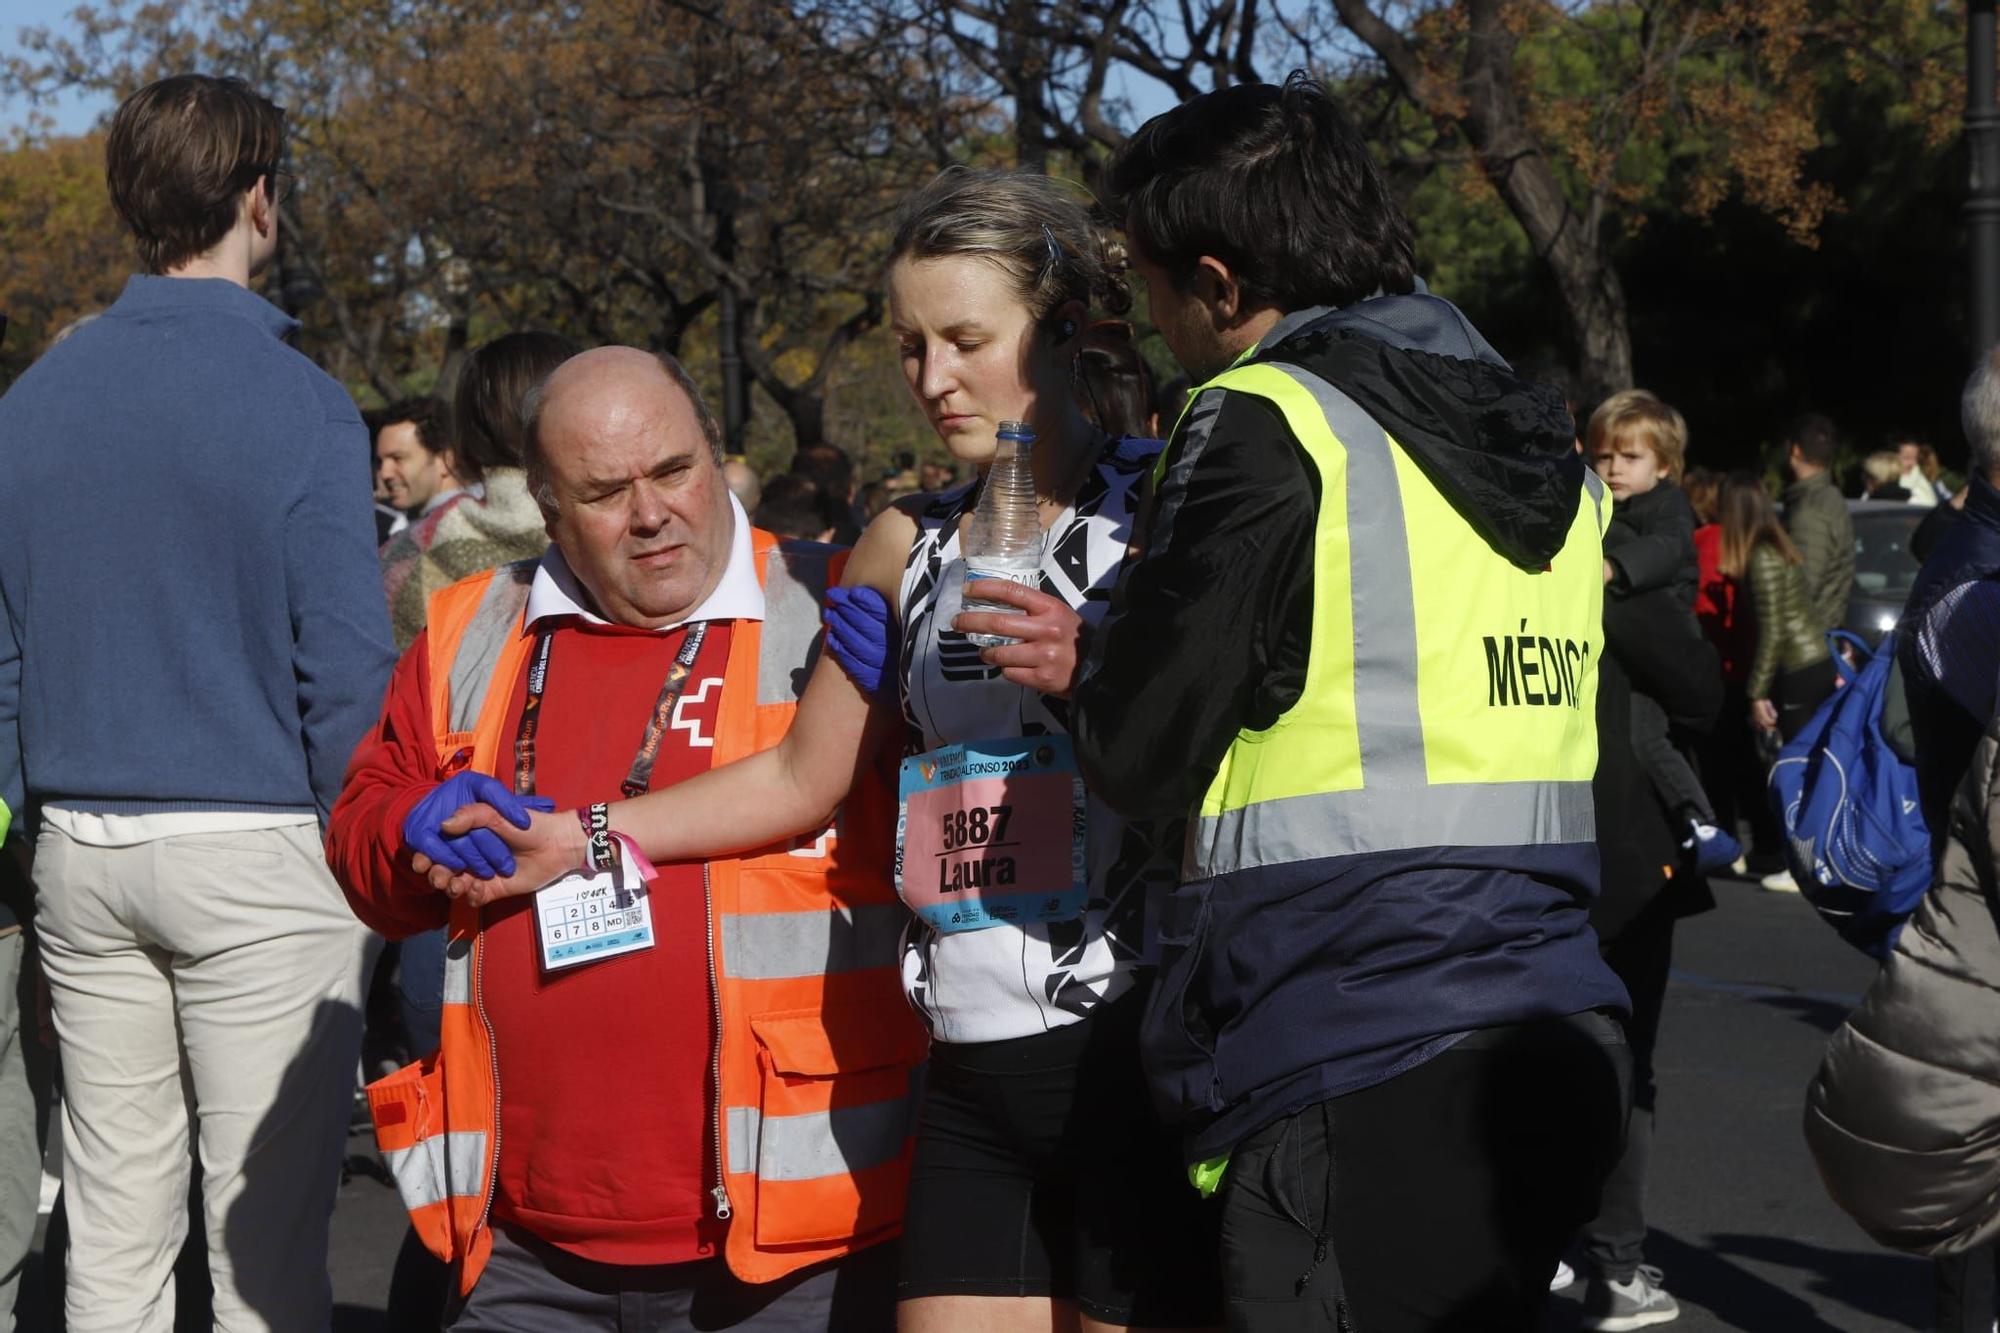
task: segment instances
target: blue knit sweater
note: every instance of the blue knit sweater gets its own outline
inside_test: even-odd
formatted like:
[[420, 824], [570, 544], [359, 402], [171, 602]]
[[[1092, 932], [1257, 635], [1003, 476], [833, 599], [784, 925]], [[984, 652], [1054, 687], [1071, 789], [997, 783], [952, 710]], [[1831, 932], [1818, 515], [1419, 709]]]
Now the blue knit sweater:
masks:
[[255, 294], [224, 280], [135, 276], [104, 315], [47, 353], [0, 400], [0, 800], [106, 813], [213, 810], [329, 811], [351, 751], [378, 713], [393, 659], [374, 543], [366, 432], [347, 392], [284, 341], [297, 323]]

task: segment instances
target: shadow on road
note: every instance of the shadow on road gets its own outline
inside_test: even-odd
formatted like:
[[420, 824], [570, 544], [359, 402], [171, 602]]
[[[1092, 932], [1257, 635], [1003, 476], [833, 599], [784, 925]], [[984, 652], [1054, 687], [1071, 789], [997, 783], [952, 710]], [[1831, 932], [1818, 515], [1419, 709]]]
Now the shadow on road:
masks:
[[1839, 1028], [1853, 1008], [1853, 1004], [1802, 994], [1786, 994], [1755, 997], [1758, 1002], [1791, 1015], [1829, 1035]]
[[1761, 983], [1723, 980], [1676, 968], [1670, 973], [1670, 982], [1674, 986], [1751, 1001], [1791, 1015], [1830, 1035], [1862, 999], [1858, 993], [1798, 989]]
[[[1666, 1288], [1684, 1304], [1707, 1311], [1726, 1327], [1763, 1333], [1846, 1333], [1846, 1325], [1829, 1322], [1806, 1299], [1743, 1267], [1737, 1260], [1781, 1266], [1807, 1274], [1803, 1285], [1825, 1305], [1838, 1306], [1864, 1316], [1912, 1328], [1930, 1327], [1932, 1281], [1926, 1261], [1883, 1252], [1829, 1250], [1784, 1238], [1728, 1233], [1716, 1235], [1707, 1247], [1653, 1229], [1646, 1242], [1647, 1260], [1664, 1270]], [[1543, 1333], [1568, 1333], [1579, 1328], [1581, 1303], [1571, 1299], [1554, 1301]]]
[[1836, 1251], [1823, 1249], [1781, 1237], [1724, 1233], [1713, 1236], [1713, 1247], [1720, 1254], [1786, 1267], [1809, 1275], [1806, 1284], [1811, 1292], [1858, 1312], [1919, 1327], [1927, 1326], [1932, 1312], [1932, 1265], [1926, 1259], [1883, 1251]]

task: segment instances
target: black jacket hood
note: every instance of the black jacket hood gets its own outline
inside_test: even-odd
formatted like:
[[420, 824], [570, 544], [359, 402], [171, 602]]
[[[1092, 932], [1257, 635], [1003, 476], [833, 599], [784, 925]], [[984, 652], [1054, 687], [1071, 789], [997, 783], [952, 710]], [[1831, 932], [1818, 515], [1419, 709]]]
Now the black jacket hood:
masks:
[[1339, 310], [1286, 320], [1249, 359], [1298, 365], [1345, 392], [1406, 450], [1453, 505], [1496, 550], [1522, 569], [1542, 571], [1567, 541], [1585, 481], [1585, 463], [1575, 447], [1575, 426], [1558, 389], [1520, 379], [1450, 302], [1422, 292], [1372, 298]]

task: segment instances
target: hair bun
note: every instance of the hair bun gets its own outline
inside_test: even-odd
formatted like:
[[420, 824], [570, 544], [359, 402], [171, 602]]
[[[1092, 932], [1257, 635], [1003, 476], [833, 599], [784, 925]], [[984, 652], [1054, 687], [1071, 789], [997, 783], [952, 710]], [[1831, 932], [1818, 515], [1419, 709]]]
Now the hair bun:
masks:
[[1045, 320], [1069, 300], [1099, 305], [1110, 314], [1125, 313], [1132, 303], [1124, 277], [1125, 249], [1096, 226], [1078, 188], [1039, 172], [972, 168], [956, 164], [946, 168], [904, 202], [889, 253], [890, 265], [905, 257], [928, 259], [973, 255], [997, 263], [1010, 277], [1034, 320]]
[[1092, 292], [1100, 307], [1108, 314], [1123, 315], [1130, 311], [1133, 303], [1128, 275], [1130, 268], [1130, 253], [1124, 238], [1114, 230], [1095, 226], [1093, 230], [1102, 270]]

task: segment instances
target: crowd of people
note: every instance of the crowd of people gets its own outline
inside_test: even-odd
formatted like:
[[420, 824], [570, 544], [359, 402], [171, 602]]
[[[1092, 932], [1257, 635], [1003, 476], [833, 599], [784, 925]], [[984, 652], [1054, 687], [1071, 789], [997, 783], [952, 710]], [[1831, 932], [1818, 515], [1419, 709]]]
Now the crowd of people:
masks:
[[[387, 1302], [396, 1329], [1534, 1330], [1553, 1287], [1584, 1280], [1584, 1327], [1616, 1333], [1679, 1315], [1644, 1247], [1658, 1033], [1677, 919], [1713, 906], [1708, 875], [1749, 870], [1772, 846], [1761, 768], [1834, 691], [1855, 546], [1829, 421], [1803, 416], [1783, 440], [1789, 487], [1691, 469], [1687, 422], [1654, 393], [1621, 391], [1577, 422], [1560, 389], [1522, 376], [1416, 274], [1411, 230], [1361, 139], [1312, 79], [1210, 92], [1147, 122], [1108, 166], [1101, 213], [1043, 174], [953, 167], [909, 195], [888, 250], [884, 307], [908, 388], [946, 456], [863, 481], [846, 450], [815, 442], [770, 476], [725, 451], [722, 428], [673, 356], [519, 330], [470, 351], [449, 393], [367, 411], [286, 341], [296, 323], [249, 290], [277, 250], [284, 114], [241, 82], [189, 74], [138, 91], [112, 119], [106, 178], [146, 270], [0, 398], [0, 829], [15, 870], [1, 941], [0, 1065], [0, 1329], [33, 1233], [41, 1136], [24, 1072], [43, 984], [60, 1061], [65, 1320], [78, 1333], [173, 1328], [177, 1263], [193, 1224], [217, 1330], [327, 1328], [327, 1235], [357, 1081], [410, 1221]], [[1907, 647], [1917, 750], [1940, 813], [1993, 709], [1993, 640], [1964, 641], [1995, 569], [2000, 365], [1967, 389], [1975, 476], [1950, 502], [1919, 447], [1867, 459], [1870, 492], [1950, 515]], [[1026, 583], [968, 574], [991, 525], [979, 506], [1002, 429], [1028, 432], [1042, 556]], [[1187, 381], [1161, 384], [1134, 341], [1131, 278]]]

